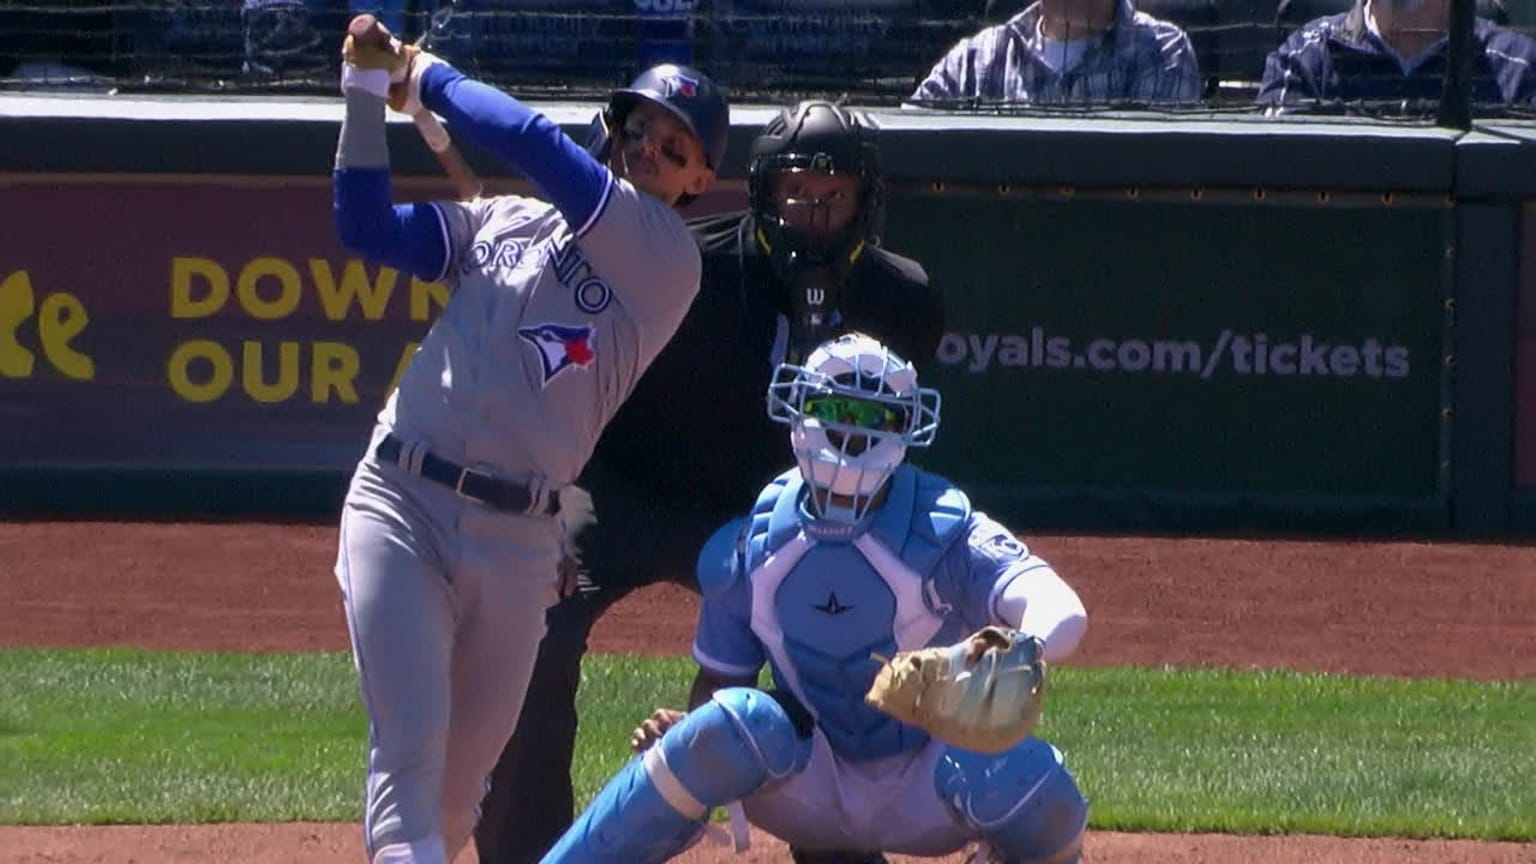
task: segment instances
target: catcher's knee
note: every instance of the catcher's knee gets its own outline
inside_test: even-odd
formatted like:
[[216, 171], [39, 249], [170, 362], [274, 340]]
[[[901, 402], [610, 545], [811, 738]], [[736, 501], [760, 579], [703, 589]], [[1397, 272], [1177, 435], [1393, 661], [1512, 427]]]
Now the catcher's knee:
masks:
[[715, 691], [710, 701], [692, 711], [657, 743], [661, 758], [650, 762], [664, 762], [664, 767], [691, 796], [706, 807], [719, 806], [744, 797], [770, 781], [794, 775], [805, 768], [811, 754], [809, 714], [791, 696], [739, 686]]
[[604, 788], [544, 859], [544, 864], [652, 864], [668, 860], [698, 838], [709, 809], [743, 798], [769, 781], [802, 771], [810, 758], [809, 717], [796, 718], [794, 701], [749, 688], [730, 688], [716, 692], [710, 701], [690, 712], [639, 758], [631, 760]]
[[988, 755], [951, 747], [944, 753], [935, 770], [935, 786], [939, 795], [961, 820], [1009, 861], [1021, 864], [1065, 864], [1079, 860], [1088, 814], [1088, 805], [1059, 751], [1047, 742], [1032, 737], [1002, 754]]

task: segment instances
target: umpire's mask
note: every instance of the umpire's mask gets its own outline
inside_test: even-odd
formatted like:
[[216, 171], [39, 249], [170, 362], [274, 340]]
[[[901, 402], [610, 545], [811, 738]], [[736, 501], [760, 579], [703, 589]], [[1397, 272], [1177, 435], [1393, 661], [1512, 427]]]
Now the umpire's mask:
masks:
[[749, 199], [756, 241], [768, 257], [774, 273], [788, 291], [800, 326], [819, 342], [837, 304], [837, 292], [866, 246], [877, 243], [876, 233], [883, 210], [883, 185], [880, 181], [875, 127], [871, 118], [825, 101], [812, 100], [781, 111], [754, 141], [749, 158]]

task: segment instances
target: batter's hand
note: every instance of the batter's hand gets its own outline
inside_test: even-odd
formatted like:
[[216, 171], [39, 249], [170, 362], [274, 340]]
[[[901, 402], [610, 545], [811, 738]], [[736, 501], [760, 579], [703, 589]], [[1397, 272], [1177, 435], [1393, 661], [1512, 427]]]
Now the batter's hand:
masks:
[[581, 586], [582, 569], [579, 560], [572, 555], [563, 554], [557, 566], [557, 571], [559, 575], [558, 590], [561, 599], [569, 598], [575, 595]]
[[557, 567], [559, 575], [559, 590], [561, 598], [569, 598], [590, 584], [582, 567], [580, 550], [577, 539], [581, 533], [597, 521], [591, 495], [579, 486], [571, 485], [560, 493], [560, 508], [557, 519], [562, 530], [561, 541], [562, 556]]
[[442, 61], [413, 45], [404, 43], [371, 14], [361, 14], [351, 19], [343, 44], [342, 53], [345, 63], [357, 69], [366, 71], [379, 70], [389, 73], [388, 104], [393, 110], [412, 115], [422, 110], [419, 97], [419, 77], [423, 66]]
[[664, 735], [666, 731], [686, 717], [686, 712], [662, 708], [654, 711], [651, 716], [633, 731], [630, 743], [632, 750], [637, 754], [644, 752]]

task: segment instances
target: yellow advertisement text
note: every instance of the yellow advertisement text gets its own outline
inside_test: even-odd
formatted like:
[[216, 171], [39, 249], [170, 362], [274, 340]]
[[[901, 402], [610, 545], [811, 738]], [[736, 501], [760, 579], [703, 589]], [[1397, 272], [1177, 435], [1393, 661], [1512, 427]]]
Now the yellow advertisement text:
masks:
[[326, 321], [345, 321], [357, 310], [366, 321], [382, 321], [393, 302], [406, 304], [405, 314], [412, 321], [428, 321], [447, 303], [448, 289], [444, 285], [411, 277], [406, 291], [398, 291], [402, 274], [390, 266], [373, 268], [358, 259], [348, 259], [337, 272], [330, 259], [310, 258], [301, 263], [274, 256], [255, 257], [231, 269], [207, 257], [177, 256], [172, 259], [169, 282], [171, 318], [182, 319], [206, 318], [233, 306], [249, 317], [265, 321], [279, 320], [295, 314], [307, 293], [314, 296]]
[[[361, 369], [360, 353], [354, 346], [338, 341], [275, 341], [243, 340], [233, 347], [210, 339], [192, 339], [174, 346], [167, 360], [166, 379], [179, 398], [192, 403], [210, 403], [233, 393], [257, 403], [274, 404], [300, 399], [316, 404], [354, 404], [360, 401], [356, 382]], [[391, 392], [418, 347], [415, 341], [403, 347], [385, 392]]]
[[38, 303], [28, 271], [21, 270], [8, 273], [0, 282], [0, 378], [29, 378], [35, 373], [36, 353], [22, 344], [21, 335], [32, 328], [23, 326], [36, 316], [36, 339], [46, 360], [53, 369], [73, 380], [92, 380], [95, 376], [95, 366], [91, 357], [74, 347], [73, 340], [87, 328], [90, 319], [84, 304], [72, 294], [61, 292], [48, 294]]

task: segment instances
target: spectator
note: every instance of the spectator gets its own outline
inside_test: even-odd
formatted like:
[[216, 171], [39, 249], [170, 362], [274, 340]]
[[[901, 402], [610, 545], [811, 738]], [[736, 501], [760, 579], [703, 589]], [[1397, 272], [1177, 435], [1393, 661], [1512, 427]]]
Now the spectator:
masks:
[[636, 18], [638, 62], [643, 66], [665, 63], [689, 64], [694, 62], [693, 13], [700, 0], [633, 0]]
[[[543, 87], [585, 87], [604, 91], [629, 81], [643, 56], [636, 43], [640, 3], [655, 4], [659, 0], [517, 0], [459, 0], [442, 27], [433, 29], [432, 50], [460, 67], [504, 84], [513, 83]], [[661, 55], [644, 53], [649, 58]]]
[[122, 59], [119, 74], [125, 79], [161, 87], [195, 88], [237, 79], [247, 58], [247, 48], [254, 44], [249, 37], [258, 36], [263, 27], [248, 34], [245, 26], [256, 18], [268, 19], [256, 13], [255, 2], [210, 3], [205, 0], [166, 0], [154, 3], [116, 4], [114, 17], [116, 49]]
[[[1349, 11], [1309, 21], [1267, 57], [1258, 100], [1278, 111], [1364, 101], [1392, 101], [1405, 107], [1418, 101], [1427, 106], [1438, 103], [1445, 73], [1449, 0], [1358, 0]], [[1536, 42], [1479, 17], [1474, 22], [1472, 75], [1473, 101], [1480, 103], [1531, 103], [1536, 97]]]
[[1136, 11], [1128, 0], [1040, 0], [1007, 21], [959, 42], [936, 64], [911, 97], [910, 105], [954, 108], [956, 103], [985, 104], [1080, 104], [1114, 102], [1152, 103], [1197, 102], [1201, 93], [1197, 59], [1187, 35], [1175, 25]]
[[0, 78], [11, 78], [29, 87], [92, 86], [99, 88], [116, 72], [113, 39], [113, 9], [97, 0], [49, 0], [43, 4], [0, 3]]
[[[908, 68], [913, 60], [901, 56], [917, 48], [943, 19], [935, 19], [928, 0], [713, 0], [706, 29], [712, 66], [726, 71], [735, 80], [765, 87], [792, 86], [794, 82], [850, 82]], [[928, 27], [926, 31], [914, 27], [919, 22]]]
[[341, 7], [330, 0], [242, 0], [242, 30], [244, 38], [243, 75], [256, 78], [325, 78], [332, 75], [339, 46], [333, 39], [322, 40], [320, 33], [333, 33], [342, 28], [337, 12]]

